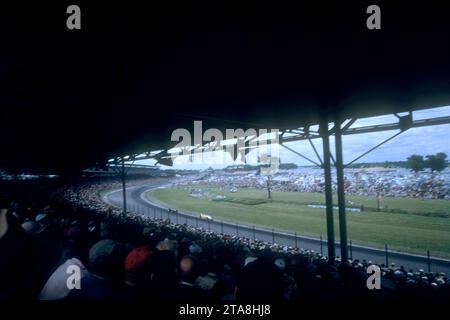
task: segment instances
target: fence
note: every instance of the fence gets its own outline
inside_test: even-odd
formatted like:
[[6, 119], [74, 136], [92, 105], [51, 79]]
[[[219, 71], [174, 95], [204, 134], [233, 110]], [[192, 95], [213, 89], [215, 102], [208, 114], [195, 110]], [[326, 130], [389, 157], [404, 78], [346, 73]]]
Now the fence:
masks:
[[[324, 240], [320, 234], [320, 239], [298, 235], [296, 231], [291, 233], [270, 228], [267, 228], [223, 220], [202, 218], [198, 215], [190, 213], [176, 211], [148, 204], [142, 205], [134, 203], [127, 205], [127, 211], [159, 219], [167, 220], [172, 223], [184, 224], [215, 233], [233, 235], [255, 240], [263, 241], [270, 244], [276, 244], [293, 248], [304, 248], [315, 251], [327, 256], [327, 250], [326, 239]], [[398, 265], [403, 265], [414, 269], [423, 269], [429, 272], [434, 271], [439, 271], [450, 272], [450, 261], [442, 259], [432, 258], [428, 249], [425, 256], [413, 255], [389, 250], [389, 246], [386, 244], [383, 249], [376, 249], [353, 244], [352, 239], [349, 242], [349, 255], [350, 259], [363, 259], [370, 260], [374, 263], [388, 265], [391, 263]], [[336, 253], [340, 250], [339, 243], [336, 243]]]

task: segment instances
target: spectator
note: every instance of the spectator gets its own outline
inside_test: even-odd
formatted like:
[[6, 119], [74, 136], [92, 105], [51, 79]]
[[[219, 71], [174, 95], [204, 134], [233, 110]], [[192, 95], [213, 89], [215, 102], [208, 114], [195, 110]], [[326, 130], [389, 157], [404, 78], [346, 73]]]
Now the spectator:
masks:
[[48, 276], [53, 270], [62, 257], [62, 252], [61, 248], [55, 245], [38, 241], [34, 241], [20, 226], [18, 222], [9, 213], [8, 205], [6, 201], [0, 200], [0, 274], [3, 278], [0, 282], [0, 299], [35, 299]]
[[[3, 197], [0, 201], [0, 274], [11, 274], [15, 277], [4, 277], [0, 283], [0, 298], [35, 298], [40, 294], [40, 299], [172, 299], [216, 302], [223, 299], [256, 300], [295, 300], [306, 297], [333, 298], [341, 296], [360, 297], [369, 295], [365, 282], [367, 278], [366, 269], [370, 261], [352, 261], [348, 264], [342, 264], [339, 260], [331, 264], [321, 255], [313, 251], [298, 249], [232, 235], [217, 234], [187, 225], [172, 224], [168, 221], [142, 216], [129, 212], [124, 217], [120, 209], [112, 207], [102, 201], [99, 195], [103, 188], [115, 188], [114, 184], [87, 184], [78, 187], [62, 189], [53, 194], [51, 205], [47, 196], [34, 192], [29, 192], [31, 196], [25, 201], [19, 201], [10, 196]], [[382, 266], [382, 295], [398, 295], [412, 297], [425, 297], [449, 296], [448, 278], [444, 274], [408, 271], [402, 266]], [[68, 276], [66, 272], [69, 265], [80, 267], [82, 290], [68, 290], [66, 283]], [[59, 247], [60, 242], [65, 246], [65, 257]], [[177, 266], [176, 256], [182, 257]]]
[[[108, 291], [104, 279], [89, 272], [81, 261], [75, 257], [67, 260], [55, 270], [55, 271], [50, 277], [44, 286], [39, 296], [40, 300], [103, 300], [108, 297]], [[69, 268], [75, 266], [80, 270], [80, 283], [79, 288], [69, 288], [68, 284], [69, 276], [68, 274]]]
[[108, 239], [103, 239], [94, 244], [89, 251], [89, 266], [91, 271], [95, 274], [105, 279], [110, 285], [118, 285], [119, 279], [123, 279], [124, 275], [124, 267], [125, 259], [129, 251], [129, 247], [116, 241]]
[[151, 263], [151, 257], [155, 250], [152, 246], [143, 246], [142, 247], [138, 247], [130, 251], [125, 261], [125, 285], [131, 288], [139, 290], [146, 288], [148, 285], [150, 280], [150, 276], [149, 272]]
[[244, 268], [238, 279], [238, 283], [236, 289], [236, 297], [238, 300], [249, 301], [280, 301], [283, 297], [283, 279], [281, 273], [273, 263], [264, 259], [258, 259], [247, 264]]

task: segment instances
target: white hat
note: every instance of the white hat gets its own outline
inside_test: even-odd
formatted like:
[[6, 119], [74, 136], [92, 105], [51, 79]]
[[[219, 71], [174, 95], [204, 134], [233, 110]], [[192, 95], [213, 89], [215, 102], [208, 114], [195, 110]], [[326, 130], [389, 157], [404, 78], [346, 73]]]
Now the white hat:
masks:
[[255, 261], [259, 258], [255, 257], [248, 257], [245, 259], [244, 266], [245, 266], [250, 263]]
[[281, 270], [285, 270], [286, 266], [286, 264], [284, 260], [280, 258], [279, 258], [274, 261], [275, 266], [276, 266]]

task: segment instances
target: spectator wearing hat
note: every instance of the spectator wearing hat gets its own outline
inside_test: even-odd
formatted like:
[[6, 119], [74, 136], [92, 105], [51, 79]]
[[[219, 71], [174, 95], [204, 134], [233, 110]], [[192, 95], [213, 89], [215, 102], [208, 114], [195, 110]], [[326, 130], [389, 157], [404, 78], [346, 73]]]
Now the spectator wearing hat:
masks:
[[[108, 298], [108, 291], [104, 279], [88, 271], [82, 262], [76, 258], [72, 258], [67, 260], [54, 271], [44, 286], [39, 296], [39, 300], [102, 300]], [[80, 272], [80, 288], [71, 288], [67, 285], [68, 277], [67, 269], [74, 266], [79, 268]]]
[[280, 258], [279, 258], [274, 261], [274, 264], [279, 270], [282, 274], [283, 280], [283, 296], [284, 300], [292, 301], [298, 298], [298, 293], [297, 284], [293, 277], [289, 275], [285, 272], [286, 270], [286, 263], [284, 259]]
[[8, 211], [9, 207], [7, 202], [0, 200], [0, 274], [2, 278], [0, 282], [0, 300], [5, 299], [35, 299], [46, 280], [62, 257], [62, 250], [56, 245], [43, 242], [35, 241], [21, 228], [16, 218], [10, 216]]
[[109, 239], [103, 239], [94, 244], [89, 251], [89, 270], [95, 274], [103, 278], [109, 285], [114, 286], [120, 285], [124, 276], [124, 265], [126, 256], [130, 250], [129, 246], [123, 244]]
[[156, 249], [160, 251], [170, 251], [176, 256], [178, 249], [178, 245], [177, 241], [173, 240], [170, 240], [166, 238], [162, 241], [161, 241], [157, 244]]
[[235, 293], [237, 299], [243, 301], [279, 301], [283, 299], [283, 278], [279, 269], [269, 260], [261, 258], [247, 264], [243, 269], [239, 277]]
[[148, 284], [150, 280], [149, 270], [151, 263], [151, 257], [155, 250], [152, 246], [143, 246], [132, 249], [125, 259], [125, 283], [126, 287], [136, 289], [141, 289], [145, 288]]

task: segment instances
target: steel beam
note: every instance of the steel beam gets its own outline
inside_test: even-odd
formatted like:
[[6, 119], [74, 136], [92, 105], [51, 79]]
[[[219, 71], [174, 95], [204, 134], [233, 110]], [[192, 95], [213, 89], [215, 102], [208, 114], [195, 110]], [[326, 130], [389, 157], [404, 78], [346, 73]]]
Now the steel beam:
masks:
[[309, 137], [308, 140], [316, 155], [316, 156], [318, 159], [322, 168], [323, 165], [323, 162], [313, 142]]
[[330, 149], [329, 138], [328, 123], [324, 120], [320, 125], [320, 130], [322, 135], [323, 145], [323, 164], [325, 183], [325, 191], [326, 213], [327, 235], [328, 253], [329, 263], [334, 263], [335, 259], [335, 246], [334, 227], [333, 212], [332, 189], [331, 171], [330, 158]]
[[348, 259], [347, 231], [346, 218], [346, 212], [344, 178], [344, 172], [342, 139], [341, 122], [337, 121], [335, 124], [335, 142], [336, 156], [335, 163], [337, 179], [337, 190], [338, 206], [339, 220], [340, 240], [341, 258], [343, 263], [347, 263]]
[[365, 152], [361, 155], [357, 157], [353, 160], [344, 166], [346, 167], [350, 166], [352, 164], [369, 153], [378, 148], [382, 145], [388, 142], [393, 139], [405, 131], [400, 131], [398, 132], [392, 136], [378, 144], [367, 151]]
[[319, 167], [321, 166], [320, 164], [307, 157], [300, 153], [296, 151], [282, 143], [280, 145], [290, 151], [306, 160], [310, 162]]
[[122, 189], [123, 197], [123, 213], [126, 214], [127, 212], [127, 206], [126, 187], [126, 176], [125, 165], [125, 161], [124, 157], [122, 157], [121, 170]]
[[[401, 122], [367, 126], [352, 128], [351, 127], [358, 119], [353, 117], [341, 130], [341, 135], [347, 135], [394, 130], [402, 130]], [[321, 134], [317, 132], [308, 130], [300, 128], [285, 130], [281, 136], [280, 143], [284, 143], [304, 140], [321, 138]], [[407, 127], [411, 128], [437, 125], [450, 124], [450, 116], [445, 116], [439, 117], [425, 119], [415, 120]], [[159, 160], [160, 163], [168, 165], [172, 165], [172, 161], [174, 157], [165, 150], [163, 150], [157, 153], [151, 152], [145, 152], [143, 156], [137, 156], [135, 160], [154, 159]], [[330, 133], [328, 134], [334, 134], [334, 127]]]

